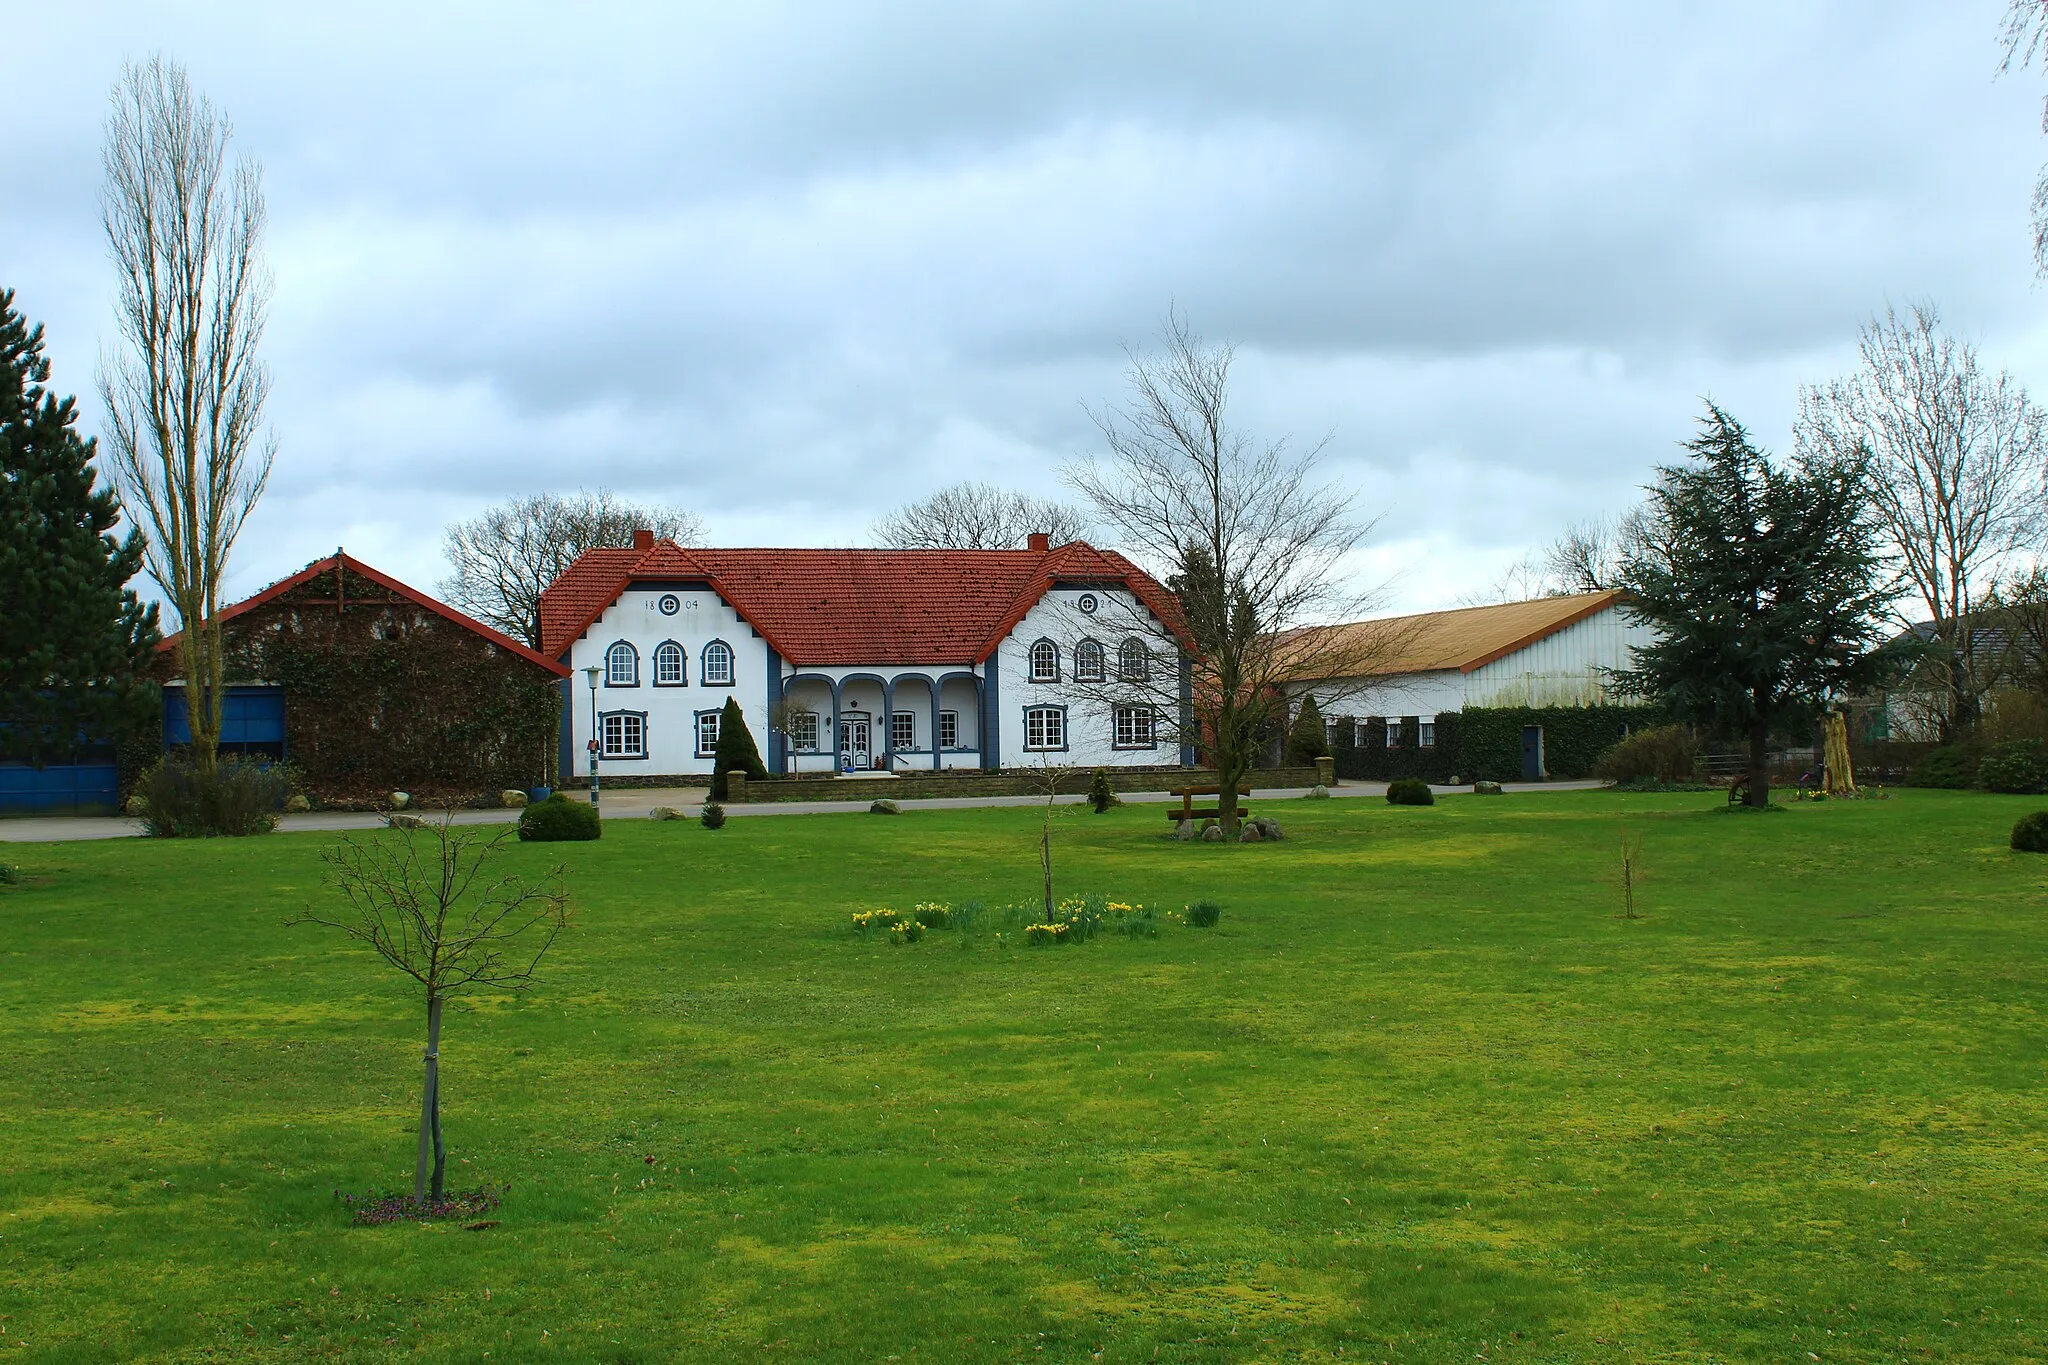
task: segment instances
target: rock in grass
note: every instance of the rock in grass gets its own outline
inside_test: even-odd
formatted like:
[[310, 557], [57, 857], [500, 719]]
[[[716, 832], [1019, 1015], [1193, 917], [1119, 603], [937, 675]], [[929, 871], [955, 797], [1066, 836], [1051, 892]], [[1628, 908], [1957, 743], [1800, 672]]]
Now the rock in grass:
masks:
[[1307, 794], [1304, 799], [1317, 800], [1324, 800], [1331, 799], [1331, 794], [1327, 787], [1317, 783]]
[[878, 799], [872, 803], [868, 813], [884, 815], [895, 815], [900, 814], [900, 808], [895, 801], [887, 799]]
[[499, 793], [499, 799], [502, 807], [513, 809], [519, 809], [525, 807], [528, 803], [528, 797], [525, 791], [518, 789], [505, 789]]
[[1267, 817], [1260, 817], [1250, 822], [1258, 830], [1263, 840], [1270, 841], [1282, 841], [1285, 837], [1278, 821]]
[[417, 815], [394, 812], [387, 817], [387, 824], [392, 828], [411, 829], [417, 830], [427, 828], [427, 820]]
[[1498, 796], [1503, 794], [1503, 788], [1499, 782], [1482, 780], [1473, 783], [1473, 791], [1475, 795], [1490, 796]]
[[1264, 841], [1264, 837], [1256, 822], [1251, 822], [1243, 826], [1238, 837], [1240, 843], [1258, 843]]
[[1191, 841], [1196, 837], [1194, 827], [1191, 821], [1183, 819], [1177, 822], [1172, 836], [1175, 840], [1183, 842]]
[[1200, 837], [1203, 842], [1224, 842], [1226, 837], [1220, 825], [1210, 824], [1203, 829]]
[[664, 821], [679, 820], [683, 818], [682, 812], [675, 808], [663, 806], [656, 806], [649, 811], [649, 819], [656, 821]]

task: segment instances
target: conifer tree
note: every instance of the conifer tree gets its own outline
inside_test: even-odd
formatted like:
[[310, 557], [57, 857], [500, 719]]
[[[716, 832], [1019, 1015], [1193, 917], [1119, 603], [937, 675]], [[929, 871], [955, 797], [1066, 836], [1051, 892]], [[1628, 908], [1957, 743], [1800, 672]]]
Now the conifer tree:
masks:
[[144, 675], [158, 634], [156, 606], [142, 604], [128, 584], [142, 566], [144, 547], [137, 531], [115, 540], [121, 510], [113, 491], [96, 487], [95, 443], [76, 434], [74, 401], [48, 393], [44, 333], [13, 308], [14, 291], [0, 289], [0, 755], [40, 765], [73, 760], [81, 744], [115, 743], [149, 720], [156, 698]]
[[1711, 402], [1696, 438], [1685, 444], [1690, 461], [1661, 468], [1647, 505], [1647, 533], [1621, 566], [1619, 585], [1630, 595], [1629, 611], [1656, 628], [1658, 639], [1635, 651], [1635, 667], [1617, 676], [1623, 690], [1658, 699], [1679, 718], [1746, 739], [1749, 749], [1748, 805], [1768, 805], [1766, 751], [1772, 728], [1813, 720], [1829, 698], [1856, 692], [1874, 683], [1890, 661], [1877, 648], [1883, 636], [1881, 610], [1891, 596], [1862, 458], [1819, 458], [1780, 467], [1753, 444], [1740, 424]]
[[735, 698], [728, 698], [722, 710], [715, 753], [711, 800], [723, 802], [728, 796], [727, 773], [740, 770], [750, 779], [765, 779], [767, 772], [741, 708]]
[[1295, 719], [1288, 733], [1286, 747], [1286, 759], [1295, 766], [1305, 766], [1329, 754], [1327, 727], [1315, 696], [1311, 693], [1304, 693]]

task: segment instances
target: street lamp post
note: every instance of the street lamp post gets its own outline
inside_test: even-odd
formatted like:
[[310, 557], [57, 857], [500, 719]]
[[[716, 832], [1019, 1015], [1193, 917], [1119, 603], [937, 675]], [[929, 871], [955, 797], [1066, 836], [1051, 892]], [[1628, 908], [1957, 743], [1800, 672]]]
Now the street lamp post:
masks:
[[590, 790], [590, 802], [594, 810], [598, 808], [600, 800], [599, 771], [600, 739], [601, 722], [598, 715], [596, 690], [601, 670], [594, 665], [584, 669], [590, 690], [592, 723], [591, 737], [588, 743]]

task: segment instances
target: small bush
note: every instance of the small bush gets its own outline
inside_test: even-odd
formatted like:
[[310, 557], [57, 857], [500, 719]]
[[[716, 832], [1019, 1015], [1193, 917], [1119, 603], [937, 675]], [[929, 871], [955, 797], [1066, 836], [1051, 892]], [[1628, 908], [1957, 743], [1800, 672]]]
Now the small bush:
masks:
[[1434, 795], [1425, 781], [1415, 778], [1402, 778], [1390, 783], [1385, 797], [1390, 804], [1420, 806], [1434, 805]]
[[9, 885], [19, 884], [23, 878], [22, 870], [16, 865], [0, 861], [0, 884]]
[[2048, 789], [2048, 745], [2037, 739], [2022, 739], [1996, 745], [1984, 756], [1977, 769], [1978, 784], [1988, 791], [2011, 794], [2036, 794]]
[[1104, 813], [1122, 803], [1106, 771], [1102, 769], [1096, 769], [1088, 794], [1088, 799], [1096, 814]]
[[707, 801], [702, 808], [700, 814], [700, 822], [704, 828], [714, 830], [721, 828], [726, 821], [726, 812], [722, 804]]
[[1905, 785], [1928, 788], [1966, 789], [1975, 784], [1976, 763], [1972, 754], [1962, 746], [1945, 746], [1928, 751], [1911, 769]]
[[1602, 754], [1595, 766], [1595, 776], [1611, 783], [1632, 783], [1648, 781], [1663, 784], [1675, 784], [1691, 778], [1696, 771], [1697, 745], [1689, 731], [1683, 725], [1668, 725], [1638, 731], [1625, 737]]
[[2038, 811], [2024, 817], [2014, 825], [2010, 838], [2010, 847], [2017, 851], [2036, 853], [2048, 853], [2048, 811]]
[[1206, 928], [1213, 927], [1219, 922], [1222, 911], [1220, 905], [1211, 900], [1201, 900], [1193, 903], [1186, 907], [1185, 912], [1187, 922], [1191, 927]]
[[184, 756], [167, 756], [138, 777], [134, 795], [147, 833], [155, 837], [249, 836], [273, 831], [291, 793], [290, 775], [282, 766], [235, 756], [220, 756], [209, 779]]
[[601, 838], [601, 823], [598, 808], [572, 800], [566, 794], [557, 792], [546, 800], [530, 805], [522, 812], [518, 825], [518, 838], [522, 841], [546, 842], [595, 840]]

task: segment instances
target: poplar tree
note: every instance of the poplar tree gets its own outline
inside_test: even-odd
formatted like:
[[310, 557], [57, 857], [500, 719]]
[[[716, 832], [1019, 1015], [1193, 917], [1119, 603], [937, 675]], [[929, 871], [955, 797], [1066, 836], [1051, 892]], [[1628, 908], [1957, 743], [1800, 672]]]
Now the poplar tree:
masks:
[[76, 433], [74, 402], [49, 392], [43, 330], [13, 308], [13, 291], [0, 289], [0, 755], [41, 765], [73, 758], [82, 744], [116, 742], [147, 720], [155, 701], [145, 675], [158, 634], [156, 607], [142, 604], [128, 584], [143, 566], [144, 545], [137, 531], [116, 540], [121, 508], [113, 491], [97, 487], [94, 443]]
[[1621, 690], [1658, 699], [1680, 718], [1748, 741], [1748, 805], [1768, 805], [1767, 750], [1773, 728], [1813, 720], [1829, 699], [1860, 691], [1876, 682], [1889, 661], [1878, 649], [1892, 586], [1879, 550], [1881, 534], [1868, 491], [1867, 454], [1815, 458], [1776, 466], [1727, 412], [1709, 402], [1699, 436], [1685, 444], [1690, 460], [1661, 468], [1644, 510], [1646, 532], [1621, 565], [1617, 584], [1632, 597], [1627, 609], [1657, 629], [1656, 642], [1636, 648], [1634, 668], [1616, 675]]

